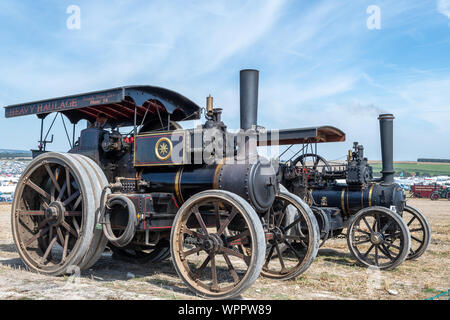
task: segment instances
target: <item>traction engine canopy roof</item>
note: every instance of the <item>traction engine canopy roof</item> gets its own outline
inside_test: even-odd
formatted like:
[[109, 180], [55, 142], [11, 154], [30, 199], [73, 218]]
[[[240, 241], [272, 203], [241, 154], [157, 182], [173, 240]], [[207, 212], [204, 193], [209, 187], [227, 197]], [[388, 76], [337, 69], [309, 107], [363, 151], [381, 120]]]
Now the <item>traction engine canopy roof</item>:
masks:
[[322, 126], [318, 127], [296, 128], [291, 129], [271, 130], [267, 130], [266, 134], [260, 134], [258, 137], [258, 146], [275, 145], [303, 144], [310, 143], [339, 142], [345, 141], [346, 136], [344, 132], [339, 129], [332, 126]]
[[101, 112], [107, 116], [109, 125], [114, 126], [126, 126], [134, 124], [134, 113], [136, 108], [137, 123], [140, 124], [145, 117], [145, 123], [163, 120], [167, 119], [168, 113], [173, 121], [195, 120], [200, 118], [200, 112], [201, 108], [189, 99], [176, 92], [164, 88], [151, 86], [127, 86], [117, 88], [81, 94], [68, 96], [9, 106], [5, 107], [5, 117], [7, 118], [35, 114], [41, 119], [53, 112], [60, 112], [65, 115], [74, 125], [81, 120], [87, 120], [93, 123]]

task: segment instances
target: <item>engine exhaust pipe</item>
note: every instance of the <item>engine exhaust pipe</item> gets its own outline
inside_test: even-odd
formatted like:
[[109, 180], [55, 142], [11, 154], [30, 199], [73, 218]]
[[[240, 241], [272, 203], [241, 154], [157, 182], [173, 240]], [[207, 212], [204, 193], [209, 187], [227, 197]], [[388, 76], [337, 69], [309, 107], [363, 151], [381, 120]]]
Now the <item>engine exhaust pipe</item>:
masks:
[[240, 128], [245, 131], [257, 125], [258, 97], [258, 93], [259, 71], [252, 69], [246, 69], [240, 71]]
[[393, 166], [393, 122], [394, 118], [393, 114], [380, 114], [378, 118], [380, 125], [381, 150], [382, 158], [382, 184], [392, 184], [394, 181], [394, 174], [395, 172]]

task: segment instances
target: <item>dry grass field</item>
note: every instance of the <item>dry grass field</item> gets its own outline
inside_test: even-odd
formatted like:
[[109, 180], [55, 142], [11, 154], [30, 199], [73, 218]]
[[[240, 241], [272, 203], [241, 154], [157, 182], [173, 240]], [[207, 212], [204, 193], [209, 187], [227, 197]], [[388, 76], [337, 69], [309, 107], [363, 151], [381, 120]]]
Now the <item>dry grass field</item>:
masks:
[[[409, 199], [408, 204], [416, 207], [424, 212], [431, 225], [432, 231], [432, 240], [428, 251], [416, 261], [407, 261], [392, 271], [374, 271], [358, 266], [348, 251], [345, 239], [330, 240], [320, 250], [318, 256], [307, 272], [294, 280], [281, 282], [260, 277], [252, 287], [243, 294], [243, 299], [424, 299], [438, 294], [450, 288], [450, 201], [445, 200], [435, 201], [424, 199]], [[177, 275], [169, 260], [159, 264], [136, 265], [111, 259], [111, 254], [106, 253], [93, 268], [85, 272], [79, 277], [53, 277], [40, 275], [27, 271], [15, 250], [11, 234], [9, 205], [0, 205], [0, 299], [180, 299], [197, 299], [187, 289]]]

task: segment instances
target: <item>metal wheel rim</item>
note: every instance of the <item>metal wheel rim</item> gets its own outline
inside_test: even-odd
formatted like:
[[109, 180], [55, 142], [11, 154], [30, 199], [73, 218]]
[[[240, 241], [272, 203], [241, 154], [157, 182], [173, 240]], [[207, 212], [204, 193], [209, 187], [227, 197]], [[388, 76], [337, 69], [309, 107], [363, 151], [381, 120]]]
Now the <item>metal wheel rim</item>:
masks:
[[[245, 209], [218, 194], [201, 199], [187, 206], [182, 216], [174, 222], [174, 226], [172, 232], [172, 259], [177, 268], [177, 270], [184, 280], [197, 292], [203, 295], [214, 298], [224, 296], [230, 294], [241, 285], [245, 286], [248, 280], [251, 276], [251, 266], [254, 266], [255, 255], [250, 253], [256, 251], [255, 231], [251, 226], [251, 222], [244, 213]], [[201, 259], [202, 263], [199, 268], [191, 269], [187, 257], [204, 250], [197, 246], [187, 251], [182, 250], [185, 238], [184, 235], [188, 234], [204, 241], [206, 233], [204, 229], [205, 223], [200, 222], [199, 217], [203, 219], [204, 212], [201, 211], [201, 204], [213, 204], [216, 216], [218, 211], [223, 210], [226, 205], [230, 206], [229, 214], [226, 219], [219, 218], [219, 223], [214, 226], [216, 233], [210, 233], [211, 226], [207, 226], [207, 235], [224, 235], [232, 245], [223, 245], [219, 253], [215, 253], [207, 252], [205, 260]], [[216, 256], [220, 254], [224, 256], [229, 273], [233, 279], [233, 283], [226, 286], [220, 286], [218, 277]], [[244, 219], [245, 223], [249, 228], [237, 235], [230, 235], [228, 228], [238, 214]], [[232, 257], [238, 258], [245, 263], [247, 269], [241, 277], [235, 268], [237, 264], [232, 261]], [[201, 274], [209, 264], [211, 267], [211, 284], [206, 284], [200, 280]], [[202, 227], [194, 231], [186, 225], [190, 217], [194, 217]], [[243, 242], [241, 238], [250, 238], [250, 251], [236, 249]], [[194, 213], [199, 211], [200, 215]], [[216, 271], [212, 271], [215, 267]], [[213, 279], [217, 276], [217, 280]], [[225, 214], [220, 213], [220, 216]]]
[[[293, 201], [291, 197], [282, 192], [277, 195], [273, 206], [267, 213], [265, 217], [266, 225], [269, 226], [267, 231], [271, 234], [271, 240], [268, 241], [265, 260], [261, 274], [266, 277], [282, 280], [290, 279], [297, 276], [304, 271], [305, 264], [309, 263], [308, 258], [312, 255], [317, 243], [312, 223], [307, 214], [299, 204]], [[296, 214], [295, 219], [288, 219], [286, 211], [292, 208]], [[279, 262], [275, 269], [270, 269], [270, 263], [275, 260]], [[306, 235], [299, 226], [299, 224], [307, 227], [308, 231]], [[287, 268], [287, 261], [290, 257], [294, 264]], [[275, 206], [281, 206], [281, 210], [273, 211]]]
[[[405, 205], [402, 216], [406, 223], [408, 227], [410, 233], [411, 239], [411, 247], [407, 259], [413, 259], [417, 258], [423, 254], [426, 250], [431, 240], [431, 229], [429, 224], [425, 217], [416, 209]], [[406, 216], [410, 213], [410, 217]], [[417, 246], [417, 242], [419, 245]]]
[[[355, 217], [350, 226], [348, 241], [349, 247], [352, 253], [358, 260], [366, 265], [373, 266], [383, 269], [387, 269], [403, 261], [406, 256], [404, 254], [408, 242], [406, 238], [408, 234], [405, 235], [397, 220], [385, 212], [377, 209], [371, 209]], [[382, 256], [389, 261], [384, 263], [380, 263]], [[388, 219], [386, 223], [381, 221], [382, 216]], [[381, 240], [379, 240], [379, 237], [375, 238], [374, 234], [382, 235]], [[397, 229], [389, 232], [390, 227]], [[363, 247], [365, 247], [364, 251], [359, 250]], [[373, 254], [373, 259], [368, 259]], [[397, 253], [390, 249], [396, 249]], [[362, 236], [363, 240], [358, 239]]]

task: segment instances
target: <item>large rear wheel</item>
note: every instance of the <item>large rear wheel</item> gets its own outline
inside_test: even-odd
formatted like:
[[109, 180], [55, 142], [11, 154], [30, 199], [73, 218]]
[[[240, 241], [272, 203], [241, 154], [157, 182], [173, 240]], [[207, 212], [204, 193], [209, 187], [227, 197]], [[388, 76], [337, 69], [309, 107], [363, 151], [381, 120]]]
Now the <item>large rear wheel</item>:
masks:
[[66, 273], [69, 266], [78, 266], [88, 251], [93, 237], [93, 231], [95, 224], [95, 214], [96, 206], [93, 187], [90, 181], [86, 178], [88, 174], [84, 167], [67, 154], [50, 152], [41, 155], [36, 158], [28, 165], [18, 183], [12, 209], [12, 233], [19, 254], [27, 266], [32, 270], [40, 273], [52, 275], [60, 275]]

